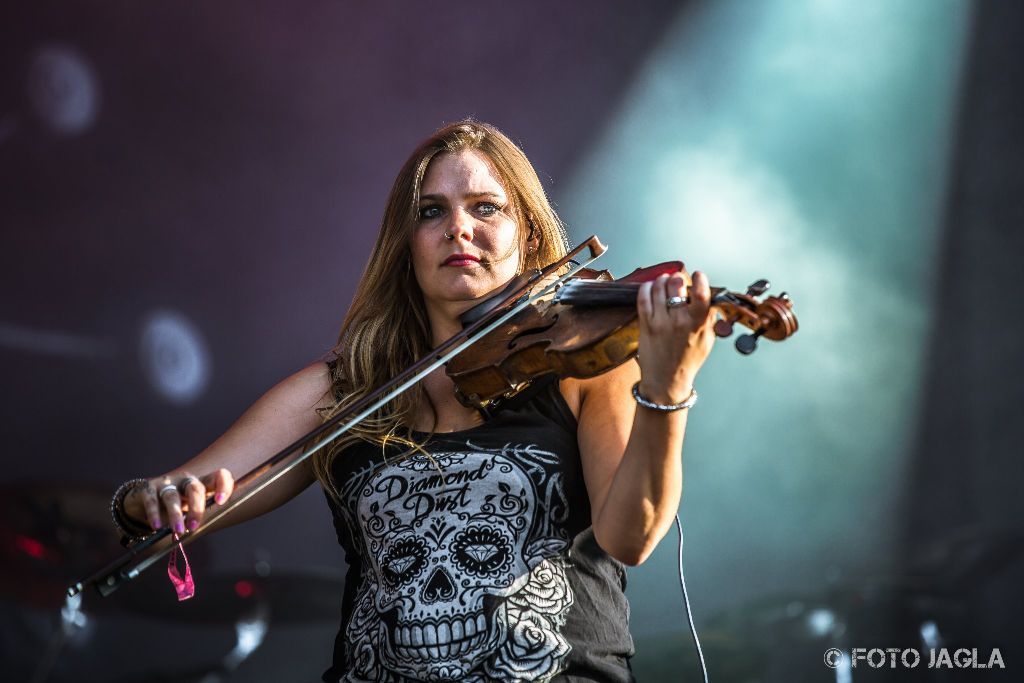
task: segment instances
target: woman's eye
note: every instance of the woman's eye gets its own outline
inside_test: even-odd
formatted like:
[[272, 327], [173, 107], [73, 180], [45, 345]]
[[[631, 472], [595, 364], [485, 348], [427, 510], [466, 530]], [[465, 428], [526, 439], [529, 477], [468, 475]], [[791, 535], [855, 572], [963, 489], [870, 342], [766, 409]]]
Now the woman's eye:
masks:
[[499, 212], [500, 208], [494, 204], [489, 202], [485, 202], [478, 204], [477, 209], [478, 212], [485, 216], [491, 216]]
[[419, 213], [419, 218], [422, 220], [427, 220], [437, 218], [441, 216], [443, 212], [440, 206], [436, 205], [428, 205], [420, 208]]

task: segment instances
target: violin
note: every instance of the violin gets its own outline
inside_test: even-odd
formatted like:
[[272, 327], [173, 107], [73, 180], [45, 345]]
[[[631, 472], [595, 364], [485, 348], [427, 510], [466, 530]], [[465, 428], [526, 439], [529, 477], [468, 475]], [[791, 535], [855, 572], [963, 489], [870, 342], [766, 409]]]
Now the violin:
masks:
[[[594, 235], [542, 270], [515, 277], [504, 290], [469, 310], [462, 317], [463, 329], [387, 383], [364, 396], [236, 480], [234, 496], [224, 505], [215, 505], [212, 494], [208, 497], [204, 525], [177, 539], [166, 526], [129, 546], [128, 553], [66, 590], [69, 597], [75, 597], [89, 584], [105, 597], [182, 544], [201, 538], [219, 517], [227, 515], [443, 364], [455, 383], [460, 401], [483, 410], [519, 392], [537, 377], [551, 373], [564, 377], [592, 377], [615, 367], [637, 355], [639, 336], [636, 306], [637, 288], [644, 282], [682, 269], [682, 262], [669, 262], [637, 270], [616, 281], [607, 271], [591, 270], [588, 266], [607, 250]], [[753, 353], [760, 337], [778, 341], [795, 334], [798, 326], [788, 295], [757, 300], [768, 289], [768, 282], [759, 279], [742, 294], [712, 287], [712, 306], [717, 310], [716, 335], [729, 336], [736, 323], [752, 331], [737, 340], [737, 349], [744, 354]]]
[[[607, 270], [581, 269], [578, 274], [557, 286], [553, 297], [537, 300], [499, 328], [483, 336], [472, 346], [447, 363], [446, 372], [455, 384], [457, 397], [467, 407], [485, 409], [518, 393], [539, 376], [554, 373], [560, 377], [588, 378], [604, 373], [636, 356], [639, 345], [639, 332], [636, 305], [638, 288], [645, 282], [682, 270], [685, 265], [678, 260], [638, 269], [616, 281]], [[741, 354], [748, 355], [755, 351], [760, 336], [778, 342], [795, 333], [799, 326], [787, 293], [758, 300], [769, 288], [769, 281], [762, 279], [751, 284], [743, 295], [718, 287], [711, 287], [711, 304], [720, 316], [713, 327], [718, 337], [729, 337], [737, 323], [752, 331], [737, 338], [735, 346]], [[481, 314], [475, 307], [463, 315], [463, 324], [476, 320]], [[489, 300], [477, 306], [490, 311]]]

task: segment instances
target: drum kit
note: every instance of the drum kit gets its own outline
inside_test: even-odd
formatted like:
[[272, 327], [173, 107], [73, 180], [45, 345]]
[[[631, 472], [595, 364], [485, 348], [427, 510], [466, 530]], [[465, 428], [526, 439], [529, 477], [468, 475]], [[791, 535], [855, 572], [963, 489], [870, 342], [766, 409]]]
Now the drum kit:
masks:
[[[200, 577], [201, 593], [191, 600], [179, 602], [164, 573], [154, 567], [122, 590], [106, 598], [90, 595], [65, 598], [69, 583], [124, 552], [108, 517], [109, 493], [72, 485], [10, 487], [0, 493], [0, 598], [5, 607], [0, 623], [6, 672], [17, 671], [17, 658], [33, 683], [58, 682], [67, 670], [73, 670], [72, 681], [148, 680], [211, 683], [232, 680], [237, 667], [261, 646], [271, 625], [296, 625], [322, 621], [339, 622], [344, 584], [338, 573], [274, 572], [267, 561], [256, 562], [250, 572], [227, 574], [211, 573], [203, 538], [188, 546], [193, 570]], [[96, 637], [95, 628], [125, 628], [117, 620], [126, 617], [128, 622], [142, 618], [183, 625], [235, 630], [235, 646], [211, 664], [180, 671], [156, 671], [123, 679], [101, 677], [99, 673], [84, 676], [81, 668], [65, 661], [76, 656], [67, 646], [69, 642]], [[32, 615], [46, 615], [47, 633], [31, 627]], [[175, 666], [165, 661], [163, 669]]]

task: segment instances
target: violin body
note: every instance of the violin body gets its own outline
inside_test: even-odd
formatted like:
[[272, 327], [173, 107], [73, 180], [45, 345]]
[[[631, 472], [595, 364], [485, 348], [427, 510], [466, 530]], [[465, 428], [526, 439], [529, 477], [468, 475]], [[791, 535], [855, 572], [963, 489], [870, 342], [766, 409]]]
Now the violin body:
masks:
[[[495, 399], [512, 396], [530, 383], [534, 378], [553, 372], [562, 377], [586, 378], [596, 376], [617, 366], [635, 356], [639, 341], [639, 330], [635, 303], [607, 308], [577, 308], [549, 299], [527, 308], [507, 324], [482, 338], [471, 348], [450, 360], [445, 370], [455, 383], [459, 400], [466, 406], [483, 407]], [[480, 362], [489, 357], [496, 362]]]
[[[499, 400], [512, 397], [540, 376], [554, 372], [559, 377], [589, 378], [604, 373], [636, 356], [639, 345], [639, 330], [636, 306], [637, 291], [641, 283], [682, 270], [683, 263], [675, 261], [638, 269], [621, 279], [614, 281], [608, 271], [585, 269], [576, 277], [566, 282], [553, 297], [536, 301], [500, 327], [481, 337], [473, 346], [457, 355], [446, 364], [446, 371], [455, 384], [457, 398], [467, 407], [486, 408]], [[785, 294], [759, 301], [755, 297], [767, 288], [767, 282], [761, 280], [744, 295], [712, 287], [712, 302], [721, 318], [714, 327], [718, 336], [730, 336], [734, 324], [738, 323], [753, 330], [754, 334], [741, 337], [736, 345], [742, 354], [753, 352], [759, 336], [778, 341], [796, 332], [797, 324], [791, 303]], [[471, 311], [468, 319], [479, 317]]]

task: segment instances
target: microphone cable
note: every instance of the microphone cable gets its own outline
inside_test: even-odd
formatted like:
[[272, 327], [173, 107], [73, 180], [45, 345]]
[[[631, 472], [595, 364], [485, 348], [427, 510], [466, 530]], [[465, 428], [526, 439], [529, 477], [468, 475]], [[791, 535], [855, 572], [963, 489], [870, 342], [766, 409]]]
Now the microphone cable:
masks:
[[689, 601], [684, 577], [683, 566], [683, 531], [678, 512], [675, 516], [675, 523], [678, 534], [678, 575], [684, 602], [684, 607], [689, 626], [691, 632], [702, 671], [704, 683], [709, 683], [709, 678], [702, 650], [694, 623]]

